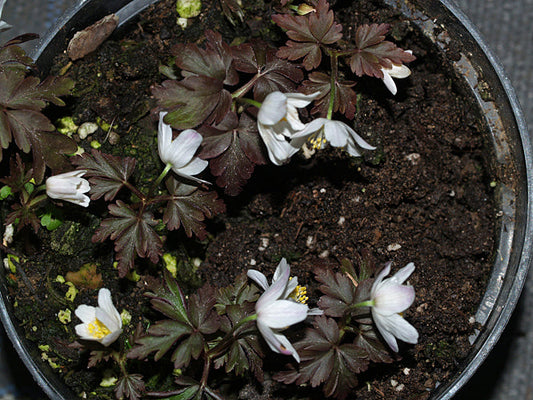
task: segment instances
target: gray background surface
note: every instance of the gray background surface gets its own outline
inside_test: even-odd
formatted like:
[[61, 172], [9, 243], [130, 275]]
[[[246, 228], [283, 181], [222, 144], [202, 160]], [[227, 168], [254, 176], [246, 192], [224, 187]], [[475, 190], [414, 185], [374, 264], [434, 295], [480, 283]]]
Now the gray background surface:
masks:
[[[456, 0], [457, 4], [475, 24], [488, 44], [499, 58], [508, 74], [519, 98], [529, 126], [533, 127], [533, 0]], [[485, 363], [456, 398], [464, 400], [533, 400], [533, 277], [530, 275], [519, 303], [508, 326], [498, 344]], [[0, 34], [0, 43], [20, 33], [29, 32], [44, 33], [63, 10], [73, 4], [76, 0], [7, 0], [2, 19], [14, 26], [13, 30]], [[35, 386], [19, 361], [3, 331], [0, 334], [0, 400], [21, 399], [44, 399], [44, 395]]]

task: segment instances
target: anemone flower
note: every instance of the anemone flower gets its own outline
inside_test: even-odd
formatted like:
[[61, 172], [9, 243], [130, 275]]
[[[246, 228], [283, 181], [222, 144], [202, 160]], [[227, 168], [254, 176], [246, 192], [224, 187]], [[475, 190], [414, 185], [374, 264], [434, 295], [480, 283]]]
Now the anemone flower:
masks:
[[[381, 68], [382, 73], [384, 75], [382, 79], [385, 85], [390, 92], [394, 95], [397, 93], [397, 88], [395, 83], [392, 78], [403, 79], [408, 77], [411, 73], [410, 69], [406, 66], [401, 64], [399, 65], [393, 63], [390, 68]], [[412, 50], [408, 50], [405, 52], [412, 54]]]
[[208, 162], [197, 157], [195, 155], [203, 139], [201, 134], [192, 129], [188, 129], [181, 132], [176, 139], [172, 140], [172, 129], [170, 125], [164, 123], [163, 119], [167, 113], [162, 111], [159, 115], [158, 138], [158, 150], [160, 158], [166, 165], [170, 165], [175, 174], [199, 182], [209, 183], [193, 176], [203, 171], [207, 167]]
[[98, 295], [98, 307], [95, 307], [83, 304], [77, 307], [75, 314], [83, 323], [75, 326], [75, 331], [81, 339], [100, 342], [103, 346], [108, 346], [118, 338], [122, 331], [122, 320], [117, 310], [113, 304], [110, 291], [105, 288], [100, 288]]
[[292, 137], [296, 133], [305, 128], [305, 124], [300, 121], [297, 109], [306, 107], [318, 96], [318, 92], [310, 95], [306, 95], [299, 93], [283, 93], [276, 91], [266, 96], [258, 112], [257, 121], [259, 133], [267, 148], [271, 162], [278, 166], [287, 162], [299, 149], [292, 146], [287, 139]]
[[394, 352], [398, 352], [398, 346], [396, 338], [408, 343], [416, 344], [418, 340], [418, 333], [416, 329], [403, 318], [400, 314], [413, 304], [415, 296], [414, 288], [412, 286], [403, 284], [413, 272], [415, 268], [414, 264], [410, 263], [398, 271], [391, 278], [383, 279], [390, 271], [391, 263], [388, 263], [376, 278], [371, 289], [371, 310], [373, 318], [377, 328], [386, 342]]
[[331, 120], [326, 118], [318, 118], [308, 123], [303, 130], [301, 130], [292, 136], [291, 146], [300, 148], [305, 142], [309, 140], [315, 148], [320, 148], [327, 143], [334, 147], [344, 148], [351, 156], [361, 156], [360, 148], [374, 151], [375, 147], [370, 145], [353, 130], [353, 129], [343, 122], [335, 120]]
[[46, 193], [50, 198], [62, 200], [70, 202], [85, 207], [89, 206], [90, 198], [84, 194], [90, 190], [90, 186], [88, 181], [81, 177], [87, 172], [84, 170], [77, 170], [49, 177], [46, 181]]
[[253, 279], [265, 292], [261, 295], [256, 304], [255, 308], [257, 315], [256, 323], [259, 330], [271, 350], [275, 352], [287, 355], [292, 355], [300, 363], [300, 358], [293, 346], [285, 336], [279, 333], [279, 331], [306, 319], [308, 315], [318, 315], [322, 311], [309, 310], [308, 306], [288, 298], [297, 286], [297, 282], [296, 278], [290, 279], [290, 268], [284, 257], [276, 269], [271, 285], [269, 286], [266, 278], [261, 272], [254, 270], [249, 270], [247, 274], [249, 278]]

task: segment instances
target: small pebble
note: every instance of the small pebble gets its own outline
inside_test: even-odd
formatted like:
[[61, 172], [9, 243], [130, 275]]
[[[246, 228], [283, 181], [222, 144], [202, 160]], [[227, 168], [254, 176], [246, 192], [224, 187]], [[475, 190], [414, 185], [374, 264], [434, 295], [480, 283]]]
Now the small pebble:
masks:
[[396, 243], [392, 244], [390, 244], [387, 248], [388, 251], [396, 251], [400, 249], [401, 249], [402, 246], [400, 244]]

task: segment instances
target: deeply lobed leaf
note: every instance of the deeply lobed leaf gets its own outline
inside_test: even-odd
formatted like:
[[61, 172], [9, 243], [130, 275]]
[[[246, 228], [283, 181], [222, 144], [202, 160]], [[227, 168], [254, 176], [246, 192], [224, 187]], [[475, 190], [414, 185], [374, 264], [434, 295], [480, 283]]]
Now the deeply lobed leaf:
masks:
[[350, 69], [358, 76], [366, 75], [379, 78], [383, 78], [382, 68], [391, 68], [393, 63], [398, 65], [412, 61], [416, 58], [411, 54], [398, 47], [393, 43], [385, 40], [385, 36], [391, 27], [387, 24], [372, 24], [370, 25], [363, 25], [358, 27], [356, 33], [355, 42], [356, 50], [349, 59]]
[[325, 0], [319, 0], [315, 8], [317, 10], [304, 16], [298, 16], [286, 14], [277, 14], [272, 17], [275, 23], [282, 28], [287, 30], [287, 35], [290, 39], [284, 47], [280, 48], [277, 54], [280, 58], [286, 58], [290, 60], [296, 60], [302, 58], [304, 67], [308, 70], [314, 69], [320, 65], [322, 54], [321, 45], [329, 45], [333, 44], [342, 38], [342, 25], [335, 23], [333, 11], [329, 9], [329, 3]]
[[255, 121], [244, 112], [238, 121], [235, 113], [230, 113], [220, 125], [213, 127], [203, 127], [199, 130], [204, 136], [203, 147], [199, 156], [205, 159], [211, 159], [210, 164], [211, 171], [217, 178], [216, 184], [224, 189], [225, 193], [232, 196], [239, 194], [245, 184], [251, 176], [256, 164], [267, 164], [262, 144]]
[[117, 253], [119, 276], [124, 277], [133, 266], [135, 254], [141, 257], [148, 257], [152, 262], [156, 263], [162, 253], [161, 249], [162, 245], [161, 240], [153, 228], [157, 223], [150, 212], [145, 211], [141, 213], [135, 211], [123, 202], [119, 200], [114, 204], [108, 206], [110, 212], [115, 218], [105, 218], [91, 239], [95, 242], [103, 241], [108, 237], [115, 241], [115, 250]]
[[167, 188], [171, 197], [167, 204], [163, 218], [163, 220], [169, 230], [175, 230], [182, 226], [189, 238], [194, 233], [199, 239], [203, 240], [208, 235], [203, 222], [206, 218], [211, 218], [216, 215], [225, 212], [225, 205], [215, 191], [208, 191], [201, 188], [183, 183], [178, 181], [171, 176], [166, 182]]
[[101, 151], [93, 149], [91, 155], [85, 153], [80, 156], [73, 159], [72, 163], [80, 168], [87, 171], [85, 176], [90, 178], [91, 188], [91, 199], [96, 200], [103, 196], [106, 201], [113, 200], [119, 191], [129, 179], [133, 172], [135, 167], [135, 159], [130, 157], [120, 157], [102, 153]]

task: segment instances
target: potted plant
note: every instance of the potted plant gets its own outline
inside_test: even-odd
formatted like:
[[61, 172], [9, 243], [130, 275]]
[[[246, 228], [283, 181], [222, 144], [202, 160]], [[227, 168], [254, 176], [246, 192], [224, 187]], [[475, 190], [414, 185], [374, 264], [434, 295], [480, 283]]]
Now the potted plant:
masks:
[[[72, 9], [36, 53], [41, 79], [25, 76], [26, 59], [10, 42], [3, 48], [8, 62], [18, 68], [4, 74], [20, 84], [0, 104], [17, 145], [4, 152], [4, 220], [19, 229], [14, 241], [4, 233], [3, 321], [21, 356], [50, 398], [72, 398], [74, 394], [97, 398], [173, 396], [179, 398], [241, 396], [291, 397], [404, 396], [450, 398], [471, 375], [498, 338], [516, 302], [530, 261], [528, 233], [530, 145], [515, 99], [498, 67], [460, 13], [445, 2], [420, 1], [414, 9], [401, 2], [351, 4], [280, 2], [242, 6], [233, 1], [190, 3], [177, 2], [184, 27], [176, 25], [176, 1], [161, 1], [127, 24], [147, 6], [146, 2], [103, 2], [95, 0]], [[25, 111], [39, 128], [25, 136], [15, 121]], [[119, 20], [126, 26], [96, 50], [99, 34], [113, 28]], [[71, 41], [66, 55], [60, 56], [73, 34], [99, 20], [82, 34], [82, 46]], [[45, 101], [59, 106], [75, 82], [67, 110], [53, 106], [41, 113]], [[31, 156], [25, 156], [24, 136], [33, 139]], [[63, 157], [56, 150], [74, 154], [77, 147], [85, 149], [82, 155]], [[4, 130], [4, 148], [11, 137]]]

